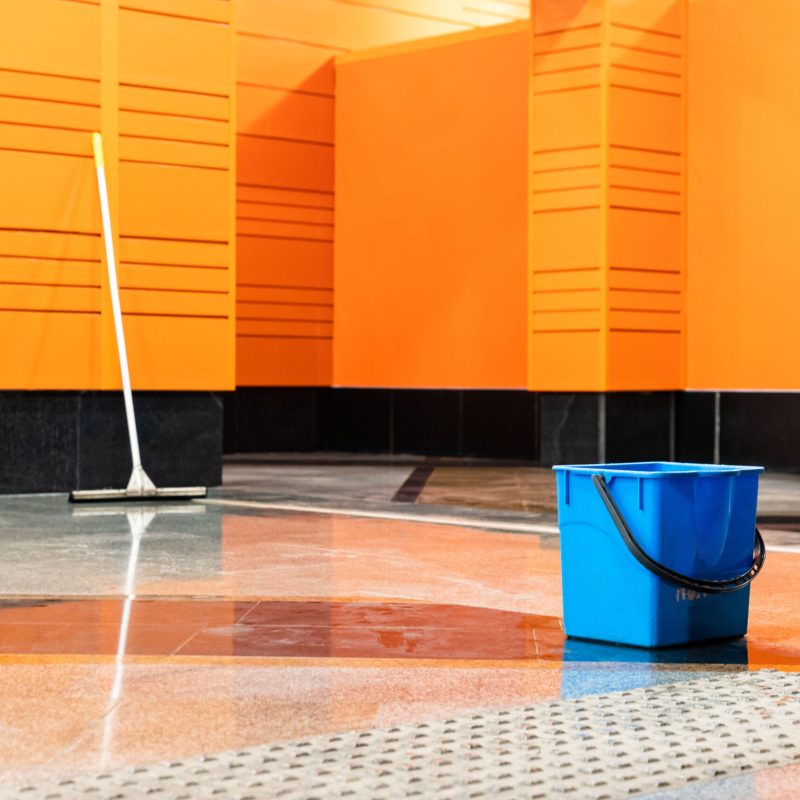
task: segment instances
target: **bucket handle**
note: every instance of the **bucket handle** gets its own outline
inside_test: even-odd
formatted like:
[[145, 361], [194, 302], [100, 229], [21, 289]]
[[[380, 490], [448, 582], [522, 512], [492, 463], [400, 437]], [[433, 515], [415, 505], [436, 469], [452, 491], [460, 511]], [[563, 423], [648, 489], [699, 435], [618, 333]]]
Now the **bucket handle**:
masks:
[[699, 593], [718, 594], [733, 592], [746, 587], [759, 574], [766, 558], [765, 544], [757, 527], [755, 530], [754, 562], [747, 571], [735, 577], [723, 580], [710, 580], [693, 578], [674, 571], [652, 559], [642, 548], [635, 539], [620, 510], [612, 498], [603, 474], [592, 474], [592, 480], [616, 527], [629, 551], [640, 564], [656, 575], [676, 585]]

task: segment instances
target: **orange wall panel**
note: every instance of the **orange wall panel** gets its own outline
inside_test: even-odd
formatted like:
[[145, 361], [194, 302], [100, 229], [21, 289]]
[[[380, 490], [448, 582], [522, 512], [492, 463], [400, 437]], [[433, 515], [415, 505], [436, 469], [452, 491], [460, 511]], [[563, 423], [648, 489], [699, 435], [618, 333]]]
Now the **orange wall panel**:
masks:
[[796, 44], [800, 29], [800, 6], [790, 0], [762, 0], [757, 4], [734, 0], [694, 0], [689, 3], [689, 83], [688, 174], [689, 226], [688, 230], [689, 300], [688, 388], [697, 389], [800, 390], [800, 358], [796, 321], [800, 274], [797, 266], [800, 238], [796, 215], [800, 165], [794, 155], [800, 131], [796, 74], [800, 61]]
[[[529, 10], [521, 4], [492, 0], [373, 0], [355, 3], [338, 0], [237, 0], [237, 117], [238, 149], [237, 264], [240, 299], [249, 287], [288, 286], [294, 294], [281, 307], [287, 315], [303, 313], [302, 294], [325, 290], [332, 308], [334, 173], [334, 56], [351, 50], [390, 45], [527, 18]], [[237, 351], [237, 385], [325, 385], [331, 383], [331, 331], [321, 335], [311, 328], [289, 335], [287, 327], [269, 335], [251, 332], [266, 329], [255, 324], [260, 315], [274, 317], [277, 306], [247, 306], [248, 326], [239, 328]]]
[[524, 388], [526, 359], [526, 301], [527, 25], [516, 25], [476, 35], [435, 40], [384, 54], [379, 50], [337, 63], [337, 117], [334, 382], [339, 386], [369, 386], [501, 388]]
[[3, 388], [18, 388], [79, 389], [97, 387], [100, 381], [99, 367], [100, 313], [57, 312], [48, 307], [40, 311], [25, 311], [17, 309], [0, 308], [0, 336], [5, 344], [0, 352], [0, 372]]
[[92, 3], [63, 0], [8, 0], [0, 33], [0, 172], [5, 180], [0, 205], [0, 328], [8, 345], [0, 350], [0, 389], [116, 389], [120, 385], [100, 228], [100, 214], [90, 135], [96, 129], [103, 134], [128, 352], [134, 389], [220, 389], [233, 387], [235, 330], [234, 199], [235, 164], [232, 5], [225, 0], [133, 0], [120, 10], [115, 0]]
[[606, 391], [676, 389], [684, 386], [685, 314], [685, 46], [684, 0], [598, 0], [594, 2], [547, 0], [534, 5], [532, 83], [531, 278], [529, 388], [539, 390]]

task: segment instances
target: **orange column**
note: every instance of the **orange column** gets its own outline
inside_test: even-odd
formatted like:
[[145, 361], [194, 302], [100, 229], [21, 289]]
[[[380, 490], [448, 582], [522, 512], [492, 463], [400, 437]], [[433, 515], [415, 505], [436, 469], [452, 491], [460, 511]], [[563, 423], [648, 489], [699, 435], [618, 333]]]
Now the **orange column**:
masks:
[[529, 349], [529, 389], [548, 391], [676, 390], [684, 385], [685, 291], [684, 287], [685, 15], [684, 0], [542, 0], [534, 4], [531, 73], [531, 213]]

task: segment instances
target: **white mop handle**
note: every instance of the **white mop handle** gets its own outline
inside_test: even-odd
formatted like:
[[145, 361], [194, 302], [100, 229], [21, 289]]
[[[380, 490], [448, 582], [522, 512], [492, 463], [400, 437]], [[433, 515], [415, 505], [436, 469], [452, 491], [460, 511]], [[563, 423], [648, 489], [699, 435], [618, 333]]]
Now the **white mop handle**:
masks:
[[96, 132], [92, 134], [93, 147], [101, 209], [109, 285], [124, 398], [133, 467], [134, 472], [142, 467], [133, 403], [118, 285], [107, 189], [104, 165], [104, 160], [101, 134]]

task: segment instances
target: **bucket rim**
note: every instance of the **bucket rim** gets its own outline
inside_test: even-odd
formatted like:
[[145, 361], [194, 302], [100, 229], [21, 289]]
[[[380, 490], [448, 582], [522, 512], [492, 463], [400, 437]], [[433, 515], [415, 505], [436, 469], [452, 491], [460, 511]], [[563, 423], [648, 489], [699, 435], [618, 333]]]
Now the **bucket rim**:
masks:
[[[551, 470], [584, 474], [602, 473], [618, 477], [630, 477], [654, 479], [666, 479], [677, 476], [709, 477], [764, 473], [764, 466], [728, 465], [662, 461], [636, 461], [593, 464], [554, 465]], [[668, 470], [658, 469], [668, 465]]]

